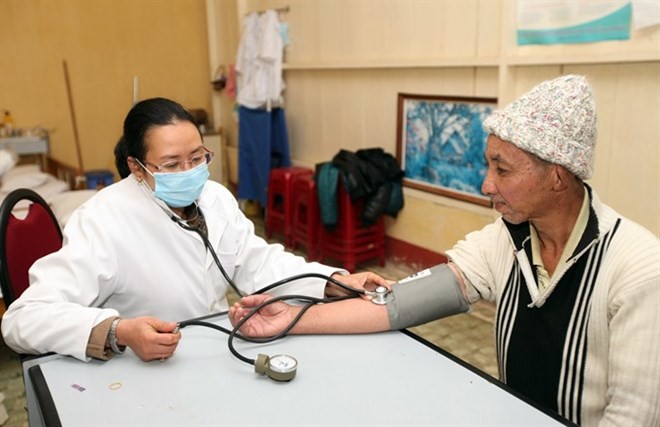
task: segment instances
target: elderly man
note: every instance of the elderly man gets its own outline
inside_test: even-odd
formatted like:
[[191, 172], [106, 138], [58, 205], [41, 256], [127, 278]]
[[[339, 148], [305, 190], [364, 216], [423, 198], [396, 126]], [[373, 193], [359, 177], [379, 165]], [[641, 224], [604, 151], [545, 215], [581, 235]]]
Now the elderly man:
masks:
[[[481, 299], [497, 302], [495, 329], [500, 379], [538, 403], [579, 424], [606, 426], [637, 425], [660, 425], [660, 315], [660, 241], [653, 234], [605, 205], [584, 181], [591, 176], [596, 138], [596, 113], [592, 89], [584, 76], [568, 75], [542, 83], [504, 109], [493, 114], [483, 124], [489, 135], [485, 154], [489, 169], [482, 188], [502, 217], [481, 230], [471, 233], [447, 252], [450, 263], [417, 274], [393, 286], [385, 307], [362, 300], [353, 300], [311, 308], [294, 328], [293, 333], [361, 333], [404, 328], [467, 310], [469, 304]], [[242, 332], [252, 335], [270, 335], [284, 327], [299, 309], [279, 303], [266, 306], [242, 325]], [[247, 297], [230, 309], [233, 323], [242, 319], [250, 308], [262, 303], [266, 297]]]

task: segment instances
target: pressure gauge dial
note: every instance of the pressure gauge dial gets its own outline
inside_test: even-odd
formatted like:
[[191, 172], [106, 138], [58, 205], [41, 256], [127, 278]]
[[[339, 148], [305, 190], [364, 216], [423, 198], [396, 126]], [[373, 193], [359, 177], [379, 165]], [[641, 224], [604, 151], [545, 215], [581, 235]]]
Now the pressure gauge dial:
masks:
[[259, 354], [255, 362], [255, 372], [269, 377], [277, 381], [291, 381], [295, 376], [298, 363], [294, 357], [285, 354], [281, 354], [270, 357], [263, 354]]

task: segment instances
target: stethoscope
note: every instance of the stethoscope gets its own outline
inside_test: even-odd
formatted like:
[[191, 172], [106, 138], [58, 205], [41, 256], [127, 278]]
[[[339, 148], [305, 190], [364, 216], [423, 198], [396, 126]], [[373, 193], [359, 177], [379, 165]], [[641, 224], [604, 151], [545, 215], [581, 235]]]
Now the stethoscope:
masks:
[[[207, 327], [220, 331], [229, 335], [228, 348], [235, 357], [244, 362], [254, 366], [255, 372], [277, 381], [290, 381], [295, 377], [298, 365], [297, 359], [287, 354], [281, 354], [270, 356], [260, 353], [254, 360], [239, 353], [234, 346], [234, 339], [238, 338], [244, 341], [255, 343], [268, 343], [286, 336], [310, 307], [320, 303], [330, 303], [363, 296], [371, 300], [374, 304], [385, 305], [390, 291], [386, 286], [375, 286], [369, 289], [357, 289], [347, 285], [331, 277], [318, 273], [304, 273], [279, 280], [253, 293], [253, 295], [265, 293], [270, 290], [294, 281], [306, 278], [316, 278], [323, 279], [349, 292], [348, 295], [332, 297], [318, 298], [302, 295], [285, 295], [272, 298], [255, 307], [230, 330], [213, 323], [206, 322], [206, 320], [228, 314], [228, 310], [182, 321], [178, 323], [173, 333], [177, 333], [181, 329], [192, 325]], [[264, 338], [251, 338], [238, 333], [243, 324], [267, 305], [286, 300], [295, 300], [300, 303], [304, 303], [299, 313], [284, 330], [275, 336]], [[223, 276], [235, 293], [240, 297], [246, 296], [237, 286], [225, 270], [207, 236], [200, 228], [190, 226], [168, 211], [171, 220], [184, 229], [198, 234], [211, 254], [215, 263]]]

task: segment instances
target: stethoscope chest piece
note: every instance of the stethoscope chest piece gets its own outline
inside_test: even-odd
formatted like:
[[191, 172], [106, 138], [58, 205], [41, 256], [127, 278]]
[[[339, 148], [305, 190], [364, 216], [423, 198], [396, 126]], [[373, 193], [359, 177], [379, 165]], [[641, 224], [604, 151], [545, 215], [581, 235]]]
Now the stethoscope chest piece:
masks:
[[258, 354], [254, 364], [255, 368], [255, 372], [261, 375], [265, 375], [274, 380], [286, 382], [291, 380], [295, 377], [298, 363], [294, 357], [285, 354], [281, 354], [270, 357], [270, 356], [263, 354]]
[[375, 289], [376, 295], [372, 301], [374, 303], [380, 305], [384, 305], [388, 302], [386, 298], [389, 292], [389, 289], [383, 286], [380, 286]]

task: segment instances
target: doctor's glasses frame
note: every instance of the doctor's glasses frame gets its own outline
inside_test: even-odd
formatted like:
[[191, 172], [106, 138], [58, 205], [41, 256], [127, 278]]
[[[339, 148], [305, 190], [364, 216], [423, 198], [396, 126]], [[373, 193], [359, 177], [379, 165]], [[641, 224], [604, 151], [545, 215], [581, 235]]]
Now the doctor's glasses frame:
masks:
[[156, 172], [167, 172], [169, 173], [176, 172], [184, 171], [189, 164], [191, 169], [196, 167], [204, 163], [209, 164], [212, 160], [214, 156], [214, 152], [209, 150], [204, 146], [204, 152], [194, 156], [188, 160], [177, 160], [169, 161], [159, 165], [143, 160], [144, 165], [149, 165], [156, 169]]

